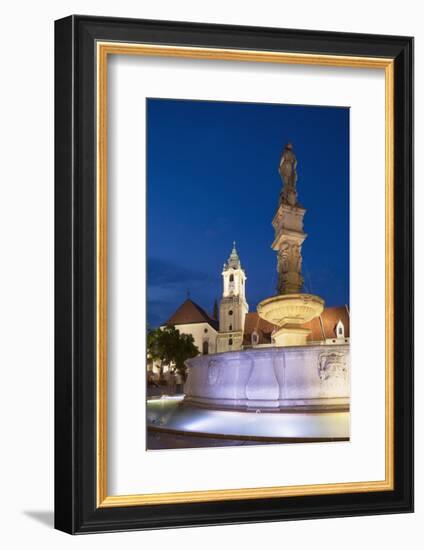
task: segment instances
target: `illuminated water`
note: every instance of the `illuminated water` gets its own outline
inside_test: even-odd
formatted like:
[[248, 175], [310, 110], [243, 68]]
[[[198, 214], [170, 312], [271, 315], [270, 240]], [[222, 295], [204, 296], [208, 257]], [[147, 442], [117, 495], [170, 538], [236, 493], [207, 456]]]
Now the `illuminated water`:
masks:
[[194, 435], [198, 433], [204, 434], [246, 437], [286, 438], [315, 439], [344, 439], [349, 437], [349, 412], [292, 413], [279, 413], [226, 411], [205, 409], [183, 404], [183, 396], [157, 398], [147, 401], [147, 423], [148, 427], [159, 429], [174, 430], [181, 432], [187, 432]]

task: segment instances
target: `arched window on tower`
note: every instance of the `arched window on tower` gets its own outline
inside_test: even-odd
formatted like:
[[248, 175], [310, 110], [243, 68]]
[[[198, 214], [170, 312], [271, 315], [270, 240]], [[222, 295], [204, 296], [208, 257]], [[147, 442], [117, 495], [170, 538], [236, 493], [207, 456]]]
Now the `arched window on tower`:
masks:
[[231, 346], [232, 346], [233, 342], [233, 339], [230, 337], [228, 341], [228, 345]]
[[203, 355], [207, 355], [209, 352], [209, 344], [208, 340], [204, 340], [206, 341], [203, 341], [202, 349], [202, 353]]
[[232, 282], [234, 281], [234, 275], [232, 274], [230, 274], [229, 281]]

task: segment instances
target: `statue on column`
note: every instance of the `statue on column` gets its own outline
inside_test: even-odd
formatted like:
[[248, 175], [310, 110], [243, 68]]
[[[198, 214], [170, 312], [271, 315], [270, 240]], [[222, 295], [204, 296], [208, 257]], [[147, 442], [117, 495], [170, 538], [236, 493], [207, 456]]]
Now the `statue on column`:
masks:
[[287, 143], [283, 151], [280, 159], [279, 170], [283, 185], [280, 195], [280, 203], [296, 206], [298, 204], [296, 187], [297, 179], [297, 174], [296, 170], [297, 164], [297, 160], [293, 151], [293, 147], [291, 143]]
[[303, 229], [303, 220], [306, 210], [299, 204], [297, 194], [297, 161], [291, 143], [287, 143], [281, 155], [278, 171], [282, 181], [282, 187], [279, 197], [279, 203], [272, 221], [274, 232], [274, 238], [271, 247], [277, 254], [277, 270], [278, 274], [277, 289], [277, 294], [264, 300], [258, 304], [257, 310], [260, 317], [272, 323], [278, 327], [273, 333], [273, 342], [277, 346], [306, 346], [308, 336], [312, 331], [304, 325], [321, 314], [324, 308], [324, 300], [304, 291], [304, 279], [302, 275], [302, 246], [307, 236]]
[[281, 294], [300, 293], [303, 286], [301, 246], [306, 236], [303, 232], [303, 219], [304, 211], [298, 202], [297, 189], [297, 160], [291, 143], [287, 143], [284, 148], [279, 162], [279, 172], [283, 185], [280, 194], [279, 206], [273, 224], [275, 231], [275, 246], [273, 250], [277, 250], [277, 267], [278, 275], [277, 292]]

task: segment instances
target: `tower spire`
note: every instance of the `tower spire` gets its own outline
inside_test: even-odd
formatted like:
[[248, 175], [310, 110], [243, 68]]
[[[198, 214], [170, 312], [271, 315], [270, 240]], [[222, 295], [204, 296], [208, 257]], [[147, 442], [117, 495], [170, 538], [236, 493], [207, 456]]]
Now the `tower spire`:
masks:
[[232, 268], [236, 268], [237, 269], [241, 267], [240, 259], [238, 253], [236, 249], [236, 241], [233, 241], [233, 247], [230, 255], [227, 262], [226, 267]]

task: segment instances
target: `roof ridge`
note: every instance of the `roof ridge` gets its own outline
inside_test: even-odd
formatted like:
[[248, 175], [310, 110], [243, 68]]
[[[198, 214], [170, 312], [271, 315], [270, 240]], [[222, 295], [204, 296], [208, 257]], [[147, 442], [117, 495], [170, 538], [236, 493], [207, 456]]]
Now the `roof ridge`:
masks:
[[217, 321], [210, 316], [208, 312], [190, 298], [186, 298], [184, 301], [174, 312], [168, 319], [165, 324], [168, 325], [189, 324], [193, 323], [206, 322], [215, 328]]
[[208, 319], [213, 320], [214, 320], [204, 308], [203, 308], [198, 304], [189, 298], [185, 301], [190, 301], [199, 311], [199, 312], [206, 316]]

